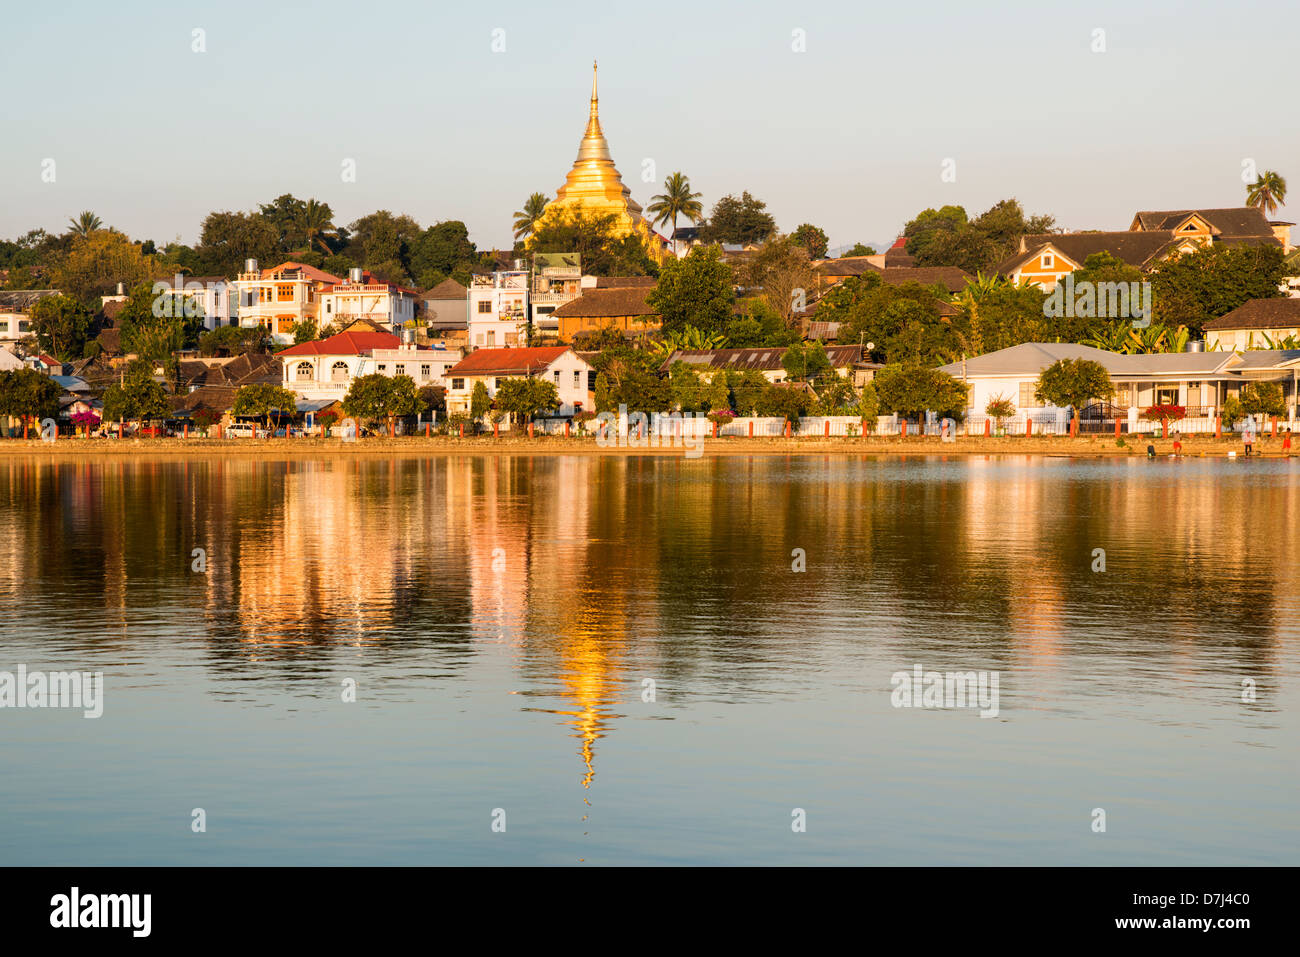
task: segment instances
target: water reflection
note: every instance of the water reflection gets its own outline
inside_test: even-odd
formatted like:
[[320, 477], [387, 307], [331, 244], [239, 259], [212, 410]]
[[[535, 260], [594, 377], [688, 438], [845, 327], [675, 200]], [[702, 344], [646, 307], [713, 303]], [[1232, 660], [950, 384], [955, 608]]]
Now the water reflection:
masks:
[[[1006, 671], [1004, 721], [1091, 696], [1180, 695], [1190, 679], [1213, 674], [1229, 707], [1238, 677], [1260, 682], [1259, 700], [1240, 708], [1266, 721], [1284, 669], [1295, 656], [1300, 466], [1285, 462], [934, 458], [903, 460], [859, 456], [714, 458], [449, 456], [384, 460], [0, 462], [0, 603], [8, 644], [37, 648], [53, 636], [72, 649], [115, 648], [146, 659], [169, 641], [201, 643], [204, 667], [218, 675], [261, 682], [270, 695], [344, 663], [513, 693], [524, 712], [545, 715], [575, 740], [573, 773], [588, 803], [608, 736], [644, 714], [643, 679], [655, 680], [659, 718], [688, 715], [710, 704], [817, 699], [844, 689], [880, 690], [896, 668], [953, 664]], [[207, 572], [191, 571], [195, 548], [206, 551]], [[1105, 551], [1105, 572], [1092, 570], [1097, 548]], [[791, 567], [798, 549], [806, 556], [806, 572]]]

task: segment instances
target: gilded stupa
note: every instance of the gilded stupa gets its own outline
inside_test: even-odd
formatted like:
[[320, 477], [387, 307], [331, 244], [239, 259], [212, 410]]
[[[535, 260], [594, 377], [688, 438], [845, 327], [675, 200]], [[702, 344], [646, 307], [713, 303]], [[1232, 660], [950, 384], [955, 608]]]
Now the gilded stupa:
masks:
[[613, 161], [599, 119], [596, 66], [593, 61], [593, 81], [587, 126], [575, 161], [555, 199], [548, 203], [537, 225], [541, 226], [554, 217], [570, 211], [577, 211], [589, 215], [615, 215], [615, 236], [639, 235], [645, 243], [649, 254], [656, 258], [662, 257], [663, 243], [642, 214], [642, 207], [633, 199]]

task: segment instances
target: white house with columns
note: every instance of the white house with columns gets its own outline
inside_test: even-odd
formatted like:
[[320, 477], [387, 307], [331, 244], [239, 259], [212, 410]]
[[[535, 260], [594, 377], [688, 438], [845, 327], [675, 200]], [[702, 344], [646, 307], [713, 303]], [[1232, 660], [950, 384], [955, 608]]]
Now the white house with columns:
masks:
[[596, 375], [595, 369], [571, 348], [566, 346], [523, 348], [479, 349], [472, 351], [447, 372], [447, 407], [449, 414], [468, 412], [474, 385], [483, 381], [490, 397], [494, 397], [500, 384], [507, 379], [528, 377], [544, 379], [555, 384], [561, 405], [554, 411], [562, 416], [571, 416], [580, 411], [594, 409], [593, 395]]
[[304, 399], [342, 399], [347, 393], [353, 380], [366, 375], [410, 376], [418, 388], [426, 386], [445, 386], [444, 376], [460, 358], [459, 351], [417, 345], [389, 333], [358, 331], [340, 333], [323, 340], [315, 340], [295, 345], [276, 354], [282, 360], [282, 385]]

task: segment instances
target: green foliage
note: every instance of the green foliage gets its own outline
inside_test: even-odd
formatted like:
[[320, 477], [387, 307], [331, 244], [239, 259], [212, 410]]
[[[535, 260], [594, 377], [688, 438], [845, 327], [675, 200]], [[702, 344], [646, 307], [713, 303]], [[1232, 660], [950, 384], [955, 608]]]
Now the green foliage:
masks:
[[1277, 383], [1260, 381], [1246, 383], [1241, 389], [1240, 402], [1241, 409], [1244, 414], [1252, 416], [1280, 417], [1286, 415], [1286, 408], [1282, 388]]
[[424, 409], [442, 416], [446, 411], [446, 387], [429, 385], [418, 388], [418, 396], [424, 404]]
[[853, 277], [838, 285], [822, 297], [815, 315], [818, 320], [842, 322], [838, 341], [872, 344], [871, 355], [874, 360], [890, 363], [944, 364], [959, 358], [963, 350], [970, 352], [975, 350], [964, 345], [961, 335], [962, 327], [940, 316], [940, 302], [935, 289], [913, 282], [891, 285], [870, 274], [863, 277]]
[[148, 282], [134, 287], [115, 320], [121, 331], [121, 338], [124, 351], [136, 354], [142, 359], [158, 362], [198, 340], [203, 320], [201, 305], [194, 300], [158, 291]]
[[558, 210], [545, 217], [536, 227], [528, 244], [529, 250], [535, 253], [578, 252], [585, 273], [597, 276], [624, 275], [655, 275], [658, 268], [650, 258], [640, 238], [635, 235], [617, 236], [617, 217], [613, 214], [593, 214], [578, 208], [571, 207]]
[[481, 380], [476, 380], [471, 393], [469, 416], [476, 421], [481, 421], [491, 408], [492, 400], [485, 383]]
[[876, 426], [880, 409], [879, 397], [875, 383], [872, 381], [867, 383], [862, 389], [859, 399], [858, 412], [862, 420], [866, 423], [866, 427], [870, 430], [874, 430]]
[[1107, 398], [1113, 394], [1113, 387], [1107, 370], [1100, 363], [1085, 359], [1061, 359], [1044, 369], [1038, 378], [1035, 390], [1035, 398], [1059, 408], [1073, 407], [1076, 419], [1090, 400]]
[[246, 258], [256, 258], [263, 267], [271, 265], [270, 260], [277, 258], [280, 251], [280, 230], [262, 214], [223, 211], [210, 213], [202, 224], [199, 244], [196, 251], [203, 263], [206, 271], [229, 276], [238, 275]]
[[1220, 413], [1223, 424], [1230, 426], [1235, 425], [1245, 414], [1242, 403], [1238, 397], [1233, 395], [1229, 395], [1225, 397]]
[[379, 373], [354, 378], [342, 403], [345, 414], [365, 421], [390, 420], [419, 413], [426, 407], [416, 388], [412, 377], [402, 375], [390, 377]]
[[987, 404], [985, 410], [986, 415], [995, 419], [999, 428], [1001, 428], [1003, 420], [1015, 415], [1016, 407], [1012, 400], [1000, 393], [991, 398]]
[[199, 335], [199, 349], [204, 356], [233, 355], [266, 351], [271, 340], [263, 327], [222, 326]]
[[807, 250], [810, 259], [817, 260], [822, 259], [826, 254], [828, 246], [828, 239], [824, 231], [812, 224], [804, 223], [797, 227], [791, 235], [792, 241]]
[[733, 407], [739, 415], [748, 416], [760, 414], [758, 410], [764, 405], [764, 396], [771, 383], [759, 372], [755, 370], [738, 371], [727, 372], [728, 386], [733, 398]]
[[62, 359], [70, 359], [80, 356], [85, 348], [92, 318], [90, 311], [78, 301], [66, 295], [45, 296], [34, 303], [30, 312], [32, 327], [42, 350]]
[[696, 247], [684, 258], [667, 260], [655, 288], [647, 297], [647, 304], [662, 316], [662, 329], [666, 334], [692, 325], [707, 334], [723, 333], [732, 318], [734, 300], [733, 279], [730, 267], [721, 261], [717, 247]]
[[801, 341], [791, 344], [780, 360], [789, 380], [809, 381], [815, 379], [832, 368], [824, 345], [819, 341], [807, 343]]
[[516, 240], [531, 236], [548, 203], [548, 196], [542, 192], [534, 192], [529, 196], [521, 210], [514, 212], [513, 229], [513, 235]]
[[957, 266], [971, 273], [991, 271], [1000, 262], [1015, 251], [1022, 235], [1045, 233], [1053, 227], [1054, 219], [1049, 216], [1026, 217], [1022, 205], [1015, 198], [1001, 201], [973, 220], [968, 220], [964, 208], [957, 206], [945, 206], [938, 210], [926, 209], [906, 225], [903, 234], [907, 237], [906, 250], [914, 259], [917, 266]]
[[153, 377], [150, 363], [138, 359], [129, 364], [123, 372], [120, 382], [110, 385], [103, 393], [104, 421], [146, 421], [166, 417], [170, 410], [165, 390]]
[[888, 365], [877, 371], [874, 380], [880, 411], [886, 414], [900, 414], [906, 416], [919, 416], [928, 411], [959, 420], [964, 418], [967, 399], [967, 389], [960, 381], [936, 369], [895, 363]]
[[725, 328], [725, 335], [728, 347], [740, 348], [770, 346], [777, 347], [786, 347], [802, 340], [798, 329], [786, 322], [780, 313], [770, 305], [764, 296], [744, 300], [740, 303], [741, 313], [732, 315]]
[[557, 389], [554, 383], [548, 380], [534, 377], [508, 378], [497, 384], [495, 396], [496, 406], [499, 410], [519, 416], [525, 420], [530, 420], [539, 412], [558, 409], [561, 404]]
[[655, 225], [672, 224], [672, 238], [675, 242], [678, 217], [684, 217], [693, 223], [701, 220], [703, 208], [698, 198], [703, 194], [691, 191], [689, 179], [679, 171], [671, 174], [665, 180], [664, 193], [652, 197], [652, 202], [646, 209], [647, 214]]
[[305, 319], [294, 324], [292, 331], [295, 345], [315, 340], [318, 338], [319, 329], [315, 320], [311, 319]]
[[1216, 245], [1159, 263], [1150, 276], [1153, 287], [1156, 320], [1167, 326], [1185, 325], [1199, 337], [1206, 322], [1226, 314], [1251, 299], [1280, 297], [1279, 287], [1286, 271], [1283, 252], [1280, 247], [1239, 245], [1231, 246]]
[[859, 242], [847, 251], [841, 254], [840, 258], [867, 256], [872, 256], [877, 255], [877, 251], [873, 248]]
[[813, 402], [813, 396], [802, 386], [788, 383], [774, 384], [768, 383], [762, 392], [758, 402], [758, 414], [762, 416], [782, 417], [796, 426], [800, 417], [808, 414]]
[[56, 417], [58, 412], [58, 399], [62, 389], [49, 377], [33, 368], [0, 371], [0, 416], [10, 416], [23, 419], [39, 419]]
[[430, 288], [455, 273], [468, 273], [475, 267], [478, 255], [475, 244], [469, 240], [468, 230], [462, 221], [445, 221], [429, 227], [414, 241], [410, 254], [410, 268], [417, 283], [424, 288]]
[[766, 204], [752, 196], [745, 190], [740, 198], [730, 195], [724, 196], [715, 203], [710, 216], [702, 231], [704, 237], [708, 242], [734, 244], [762, 243], [776, 233], [775, 219], [766, 211]]
[[296, 400], [294, 394], [285, 388], [267, 383], [243, 385], [235, 393], [231, 412], [236, 416], [264, 418], [269, 426], [273, 412], [285, 413], [291, 416], [296, 415]]

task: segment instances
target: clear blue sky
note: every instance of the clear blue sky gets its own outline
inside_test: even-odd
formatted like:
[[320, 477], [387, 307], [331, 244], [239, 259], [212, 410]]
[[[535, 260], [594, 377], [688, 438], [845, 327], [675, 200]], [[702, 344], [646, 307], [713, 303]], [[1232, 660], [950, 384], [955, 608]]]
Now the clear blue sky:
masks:
[[[707, 204], [746, 189], [767, 202], [783, 231], [807, 220], [825, 228], [833, 245], [889, 240], [918, 209], [956, 202], [974, 213], [1009, 195], [1069, 228], [1126, 228], [1136, 209], [1240, 205], [1243, 159], [1293, 179], [1300, 214], [1300, 142], [1289, 40], [1300, 34], [1300, 5], [1292, 2], [1043, 2], [946, 0], [882, 5], [857, 2], [571, 3], [503, 2], [490, 5], [401, 2], [283, 4], [70, 2], [14, 5], [5, 15], [0, 235], [9, 239], [37, 225], [56, 232], [83, 208], [136, 238], [196, 242], [203, 216], [216, 209], [250, 209], [285, 192], [329, 202], [340, 225], [381, 207], [410, 214], [422, 224], [462, 218], [480, 247], [508, 245], [511, 214], [533, 190], [553, 195], [573, 160], [585, 124], [592, 58], [599, 58], [602, 122], [624, 180], [644, 206], [672, 170], [684, 170]], [[356, 183], [339, 178], [344, 158], [356, 160]], [[195, 28], [206, 30], [206, 53], [191, 52]], [[1106, 53], [1091, 52], [1095, 28], [1105, 29]], [[55, 183], [40, 181], [45, 158], [56, 161]], [[956, 161], [956, 182], [939, 178], [946, 157]], [[792, 51], [794, 30], [806, 31], [806, 53]], [[640, 179], [645, 159], [655, 162], [656, 182]], [[496, 28], [504, 30], [505, 52], [491, 50]]]

